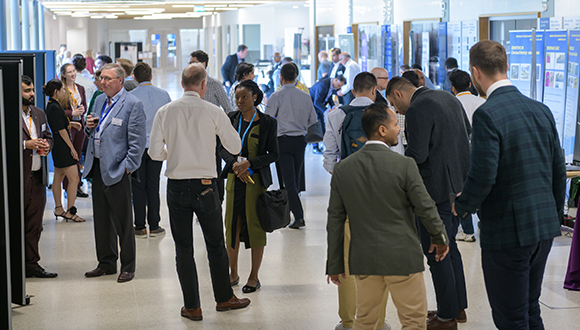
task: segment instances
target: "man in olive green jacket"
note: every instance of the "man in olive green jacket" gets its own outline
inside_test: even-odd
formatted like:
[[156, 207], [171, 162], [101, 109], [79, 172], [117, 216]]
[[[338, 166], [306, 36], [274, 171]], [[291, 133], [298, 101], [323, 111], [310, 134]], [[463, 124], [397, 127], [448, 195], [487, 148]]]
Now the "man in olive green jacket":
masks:
[[439, 216], [434, 202], [426, 190], [414, 160], [391, 151], [389, 147], [397, 144], [400, 129], [395, 114], [384, 105], [375, 103], [366, 109], [361, 120], [363, 130], [369, 139], [363, 148], [337, 164], [332, 177], [327, 226], [328, 238], [328, 250], [327, 271], [331, 280], [338, 285], [345, 271], [344, 258], [344, 229], [347, 213], [350, 221], [351, 236], [349, 265], [351, 274], [355, 276], [357, 288], [355, 330], [375, 329], [378, 319], [380, 303], [387, 289], [391, 294], [404, 329], [426, 329], [427, 307], [426, 293], [423, 277], [424, 261], [415, 219], [415, 215], [419, 216], [432, 238], [431, 250], [437, 249], [437, 260], [442, 260], [447, 254], [449, 241], [442, 221]]

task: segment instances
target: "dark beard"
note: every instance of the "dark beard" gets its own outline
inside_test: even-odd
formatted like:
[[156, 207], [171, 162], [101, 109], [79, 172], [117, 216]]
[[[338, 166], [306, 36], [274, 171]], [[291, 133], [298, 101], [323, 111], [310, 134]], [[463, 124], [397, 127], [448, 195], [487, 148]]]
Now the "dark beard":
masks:
[[34, 100], [35, 102], [34, 96], [33, 96], [28, 99], [27, 99], [23, 97], [22, 100], [22, 104], [23, 106], [27, 106], [34, 105]]

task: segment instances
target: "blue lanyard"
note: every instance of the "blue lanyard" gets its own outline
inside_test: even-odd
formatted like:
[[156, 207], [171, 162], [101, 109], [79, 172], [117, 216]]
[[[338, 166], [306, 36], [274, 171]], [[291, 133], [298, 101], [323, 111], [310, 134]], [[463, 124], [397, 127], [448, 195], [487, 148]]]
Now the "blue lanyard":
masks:
[[[241, 144], [242, 146], [239, 154], [241, 155], [243, 148], [245, 137], [248, 131], [249, 131], [254, 120], [257, 112], [257, 110], [255, 107], [255, 111], [251, 120], [242, 137]], [[242, 115], [240, 115], [240, 119], [238, 127], [238, 134], [242, 133], [241, 132], [241, 126], [243, 119]]]
[[[114, 102], [106, 113], [99, 121], [99, 123], [97, 127], [96, 132], [99, 132], [101, 124], [103, 123], [110, 112], [114, 107], [119, 100], [118, 98], [118, 100]], [[102, 109], [101, 114], [106, 108], [107, 102], [105, 102]]]

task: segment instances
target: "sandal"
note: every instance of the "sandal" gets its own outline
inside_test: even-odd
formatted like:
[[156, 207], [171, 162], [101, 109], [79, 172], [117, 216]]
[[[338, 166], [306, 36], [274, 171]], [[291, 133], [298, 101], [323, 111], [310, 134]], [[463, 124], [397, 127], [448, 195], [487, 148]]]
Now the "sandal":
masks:
[[67, 220], [72, 220], [74, 222], [85, 222], [86, 220], [80, 217], [76, 214], [77, 212], [77, 208], [74, 206], [73, 206], [65, 213], [67, 213], [71, 215], [71, 217], [67, 217], [66, 214], [63, 216], [65, 219], [67, 223], [69, 221]]
[[[53, 215], [54, 213], [55, 219], [56, 220], [58, 220], [58, 217], [63, 217], [61, 218], [66, 219], [65, 214], [66, 216], [66, 213], [62, 207], [63, 206], [56, 206]], [[59, 207], [60, 208], [62, 209], [62, 213], [58, 214], [57, 215], [56, 211]]]

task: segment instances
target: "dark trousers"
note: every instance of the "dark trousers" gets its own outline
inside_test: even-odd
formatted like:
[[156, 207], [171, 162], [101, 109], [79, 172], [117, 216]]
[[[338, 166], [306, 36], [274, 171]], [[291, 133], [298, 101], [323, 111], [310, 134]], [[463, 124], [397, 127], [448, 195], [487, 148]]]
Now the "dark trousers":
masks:
[[431, 243], [431, 239], [427, 230], [420, 221], [418, 225], [420, 234], [423, 251], [427, 259], [431, 274], [435, 290], [438, 312], [438, 316], [445, 319], [458, 318], [460, 311], [467, 308], [467, 303], [466, 286], [462, 261], [455, 239], [458, 230], [459, 222], [459, 217], [453, 216], [450, 203], [448, 201], [436, 204], [440, 216], [444, 223], [449, 240], [449, 253], [444, 259], [437, 262], [435, 260], [435, 250], [431, 253], [428, 252]]
[[482, 250], [482, 265], [488, 299], [492, 309], [492, 314], [495, 326], [501, 330], [507, 329], [512, 330], [532, 330], [545, 329], [540, 314], [539, 297], [547, 258], [554, 239], [550, 239], [528, 246], [502, 250]]
[[184, 306], [189, 309], [200, 307], [199, 286], [193, 247], [193, 213], [197, 215], [203, 233], [206, 246], [215, 301], [219, 303], [227, 301], [233, 297], [233, 291], [230, 284], [229, 271], [229, 261], [225, 246], [223, 230], [222, 210], [217, 191], [216, 179], [209, 185], [202, 184], [202, 180], [198, 179], [180, 180], [169, 179], [167, 185], [167, 201], [169, 210], [171, 230], [175, 244], [176, 254], [176, 265], [184, 299]]
[[25, 258], [26, 270], [31, 270], [39, 266], [38, 261], [40, 260], [39, 247], [39, 241], [41, 236], [43, 215], [46, 202], [46, 188], [42, 182], [42, 171], [33, 171], [24, 188], [24, 218], [25, 240]]
[[315, 107], [316, 114], [319, 122], [321, 123], [323, 134], [325, 133], [326, 129], [324, 113], [325, 112], [320, 109]]
[[349, 105], [355, 97], [354, 96], [352, 90], [343, 96], [343, 105]]
[[140, 230], [145, 229], [146, 219], [149, 226], [150, 230], [155, 230], [159, 228], [160, 216], [160, 198], [159, 194], [160, 176], [163, 162], [152, 160], [148, 153], [146, 148], [142, 158], [141, 166], [137, 169], [139, 180], [131, 180], [133, 201], [133, 206], [135, 217], [135, 229]]
[[465, 218], [461, 220], [461, 225], [465, 234], [474, 234], [475, 230], [474, 232], [473, 219], [471, 214]]
[[[79, 157], [79, 161], [77, 161], [77, 166], [78, 170], [79, 180], [78, 188], [82, 187], [82, 177], [80, 169], [81, 164], [80, 163], [80, 158], [82, 151], [85, 138], [85, 134], [83, 128], [79, 131], [73, 128], [70, 129], [71, 137], [71, 141], [76, 152]], [[66, 175], [63, 180], [63, 188], [65, 192], [68, 187], [68, 180]]]
[[133, 215], [131, 201], [131, 180], [129, 174], [124, 174], [121, 181], [111, 186], [107, 186], [103, 183], [101, 173], [99, 159], [94, 159], [91, 172], [91, 176], [93, 179], [93, 200], [94, 226], [97, 258], [99, 262], [98, 267], [104, 270], [112, 272], [117, 270], [118, 246], [120, 246], [120, 250], [121, 272], [134, 272], [136, 255], [135, 246], [135, 239], [133, 225]]
[[221, 143], [220, 139], [216, 135], [216, 159], [217, 183], [217, 187], [219, 196], [220, 204], [224, 202], [223, 201], [225, 196], [225, 179], [221, 178], [220, 178], [222, 171], [222, 159], [220, 154], [219, 153], [219, 148], [221, 147]]
[[303, 219], [304, 215], [303, 208], [298, 194], [301, 186], [302, 169], [304, 162], [304, 156], [306, 144], [306, 140], [304, 136], [282, 136], [278, 138], [280, 155], [278, 165], [279, 175], [282, 179], [283, 184], [287, 190], [290, 209], [296, 220]]

